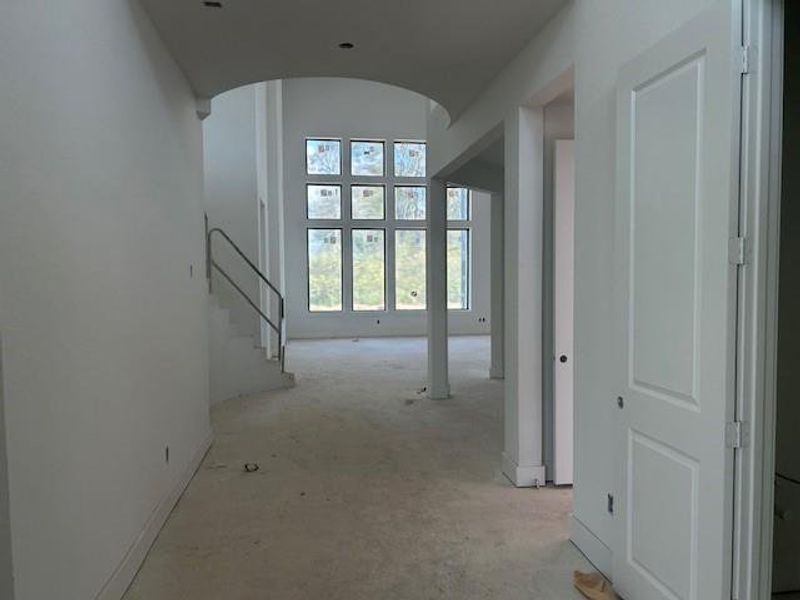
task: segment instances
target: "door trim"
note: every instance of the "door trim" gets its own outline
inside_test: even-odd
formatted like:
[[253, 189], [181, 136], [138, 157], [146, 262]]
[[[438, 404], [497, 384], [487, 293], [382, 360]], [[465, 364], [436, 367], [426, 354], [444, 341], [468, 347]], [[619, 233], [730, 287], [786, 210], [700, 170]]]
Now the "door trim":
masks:
[[737, 415], [751, 427], [751, 443], [737, 452], [735, 476], [734, 544], [732, 597], [738, 600], [757, 600], [771, 596], [774, 449], [775, 437], [778, 271], [779, 265], [783, 63], [783, 0], [745, 0], [743, 10], [743, 43], [753, 49], [749, 72], [743, 79], [741, 180], [742, 234], [747, 237], [749, 249], [740, 282], [739, 340]]

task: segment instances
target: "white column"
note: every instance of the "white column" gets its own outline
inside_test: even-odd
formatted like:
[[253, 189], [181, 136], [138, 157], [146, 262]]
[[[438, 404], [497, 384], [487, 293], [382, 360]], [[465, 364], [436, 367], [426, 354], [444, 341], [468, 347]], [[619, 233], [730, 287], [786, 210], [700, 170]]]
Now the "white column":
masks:
[[433, 399], [449, 398], [448, 363], [448, 344], [446, 264], [446, 186], [443, 181], [432, 178], [429, 182], [427, 207], [428, 219], [427, 254], [427, 286], [428, 350], [428, 396]]
[[503, 379], [505, 375], [504, 366], [504, 340], [505, 334], [504, 315], [505, 269], [504, 258], [504, 208], [503, 195], [499, 193], [493, 193], [491, 197], [490, 228], [491, 300], [490, 314], [491, 334], [491, 355], [490, 378], [495, 379]]
[[543, 208], [543, 111], [539, 109], [519, 108], [506, 119], [505, 126], [505, 342], [505, 433], [503, 463], [503, 472], [518, 487], [544, 485], [542, 390]]

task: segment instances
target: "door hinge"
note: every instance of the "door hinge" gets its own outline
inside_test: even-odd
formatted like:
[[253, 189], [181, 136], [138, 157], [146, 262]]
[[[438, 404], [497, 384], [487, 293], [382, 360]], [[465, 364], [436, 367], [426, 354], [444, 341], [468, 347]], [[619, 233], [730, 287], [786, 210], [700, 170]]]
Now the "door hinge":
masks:
[[607, 512], [612, 515], [614, 514], [614, 497], [610, 492], [607, 496]]
[[733, 449], [740, 449], [748, 446], [750, 437], [749, 426], [746, 422], [734, 421], [726, 425], [725, 438], [726, 447]]
[[729, 260], [732, 265], [742, 265], [746, 264], [746, 238], [742, 237], [737, 237], [729, 239]]
[[748, 74], [750, 71], [750, 46], [746, 45], [740, 47], [740, 74]]

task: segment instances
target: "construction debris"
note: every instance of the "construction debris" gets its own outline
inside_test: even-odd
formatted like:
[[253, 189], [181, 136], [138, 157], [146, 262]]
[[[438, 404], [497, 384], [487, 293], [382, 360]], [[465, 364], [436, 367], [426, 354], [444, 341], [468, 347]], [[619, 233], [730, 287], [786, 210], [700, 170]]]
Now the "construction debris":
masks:
[[589, 600], [617, 600], [617, 596], [614, 592], [609, 582], [600, 573], [583, 573], [579, 571], [574, 571], [574, 584], [576, 589]]

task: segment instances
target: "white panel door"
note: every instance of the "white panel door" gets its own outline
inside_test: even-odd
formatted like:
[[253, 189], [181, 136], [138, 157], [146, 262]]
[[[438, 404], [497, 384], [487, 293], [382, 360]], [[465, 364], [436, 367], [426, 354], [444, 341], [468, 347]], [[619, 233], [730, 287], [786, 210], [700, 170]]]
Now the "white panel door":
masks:
[[619, 357], [616, 442], [619, 473], [615, 498], [614, 584], [626, 600], [719, 600], [731, 598], [733, 450], [726, 446], [726, 424], [733, 419], [735, 388], [735, 325], [737, 268], [729, 259], [730, 242], [737, 235], [740, 78], [739, 11], [730, 0], [718, 3], [656, 45], [621, 70], [618, 83], [618, 152], [615, 275], [617, 329], [612, 350]]
[[556, 140], [555, 145], [554, 176], [554, 343], [555, 356], [554, 365], [554, 467], [553, 480], [556, 485], [568, 485], [573, 483], [573, 392], [574, 364], [573, 342], [574, 320], [574, 213], [575, 165], [573, 140]]

